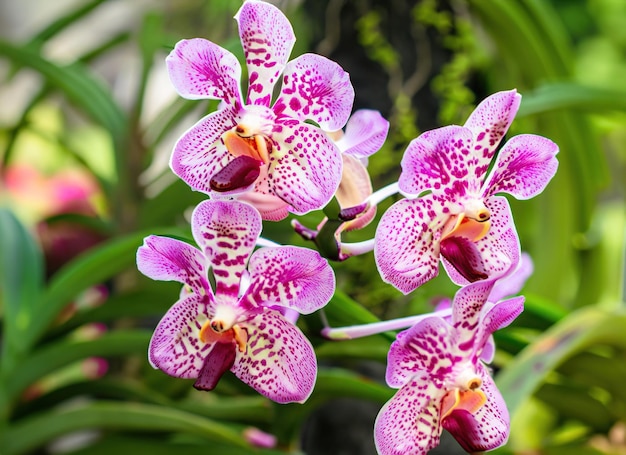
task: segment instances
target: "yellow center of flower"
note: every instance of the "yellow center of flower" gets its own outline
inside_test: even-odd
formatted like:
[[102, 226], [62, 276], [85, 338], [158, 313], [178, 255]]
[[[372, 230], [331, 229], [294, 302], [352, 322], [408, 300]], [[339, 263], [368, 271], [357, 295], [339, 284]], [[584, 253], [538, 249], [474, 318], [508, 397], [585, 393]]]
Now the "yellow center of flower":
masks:
[[442, 400], [440, 413], [442, 421], [455, 410], [462, 409], [474, 414], [485, 404], [487, 400], [485, 394], [480, 388], [482, 384], [482, 380], [479, 378], [472, 378], [467, 384], [465, 388], [455, 388], [447, 393]]
[[245, 352], [248, 339], [247, 331], [235, 323], [235, 315], [231, 309], [227, 307], [220, 307], [213, 318], [206, 321], [203, 325], [198, 335], [200, 340], [204, 343], [226, 343], [235, 342], [240, 352]]
[[473, 242], [481, 240], [489, 231], [491, 224], [490, 220], [491, 214], [481, 201], [470, 201], [465, 204], [464, 212], [451, 216], [446, 223], [443, 228], [441, 240], [452, 236], [465, 238]]
[[261, 134], [255, 134], [245, 125], [239, 124], [222, 135], [222, 140], [229, 152], [236, 157], [241, 156], [247, 156], [256, 160], [260, 163], [265, 164], [269, 163], [269, 154], [272, 149], [272, 144], [270, 139]]

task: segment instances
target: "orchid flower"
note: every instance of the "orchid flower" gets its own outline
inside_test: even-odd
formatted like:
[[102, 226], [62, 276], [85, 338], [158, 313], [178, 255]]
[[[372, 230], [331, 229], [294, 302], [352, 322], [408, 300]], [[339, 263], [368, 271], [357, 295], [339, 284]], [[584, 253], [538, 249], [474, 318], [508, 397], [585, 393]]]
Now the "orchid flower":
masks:
[[[291, 61], [287, 61], [296, 39], [288, 20], [277, 7], [261, 1], [247, 0], [236, 15], [248, 72], [247, 98], [244, 102], [239, 85], [242, 71], [239, 61], [232, 53], [212, 42], [200, 38], [179, 41], [165, 61], [174, 87], [183, 98], [221, 100], [219, 109], [202, 119], [182, 136], [175, 145], [170, 164], [173, 172], [194, 189], [207, 193], [213, 198], [232, 197], [250, 191], [263, 196], [258, 207], [264, 219], [278, 220], [287, 216], [288, 210], [300, 215], [323, 207], [335, 193], [341, 177], [342, 166], [340, 152], [324, 131], [334, 131], [344, 126], [351, 112], [354, 94], [348, 75], [339, 65], [319, 55], [305, 54]], [[272, 105], [272, 93], [282, 73], [282, 85], [278, 96]]]
[[400, 390], [382, 408], [375, 422], [375, 442], [380, 455], [422, 455], [437, 446], [443, 428], [449, 431], [467, 452], [476, 452], [494, 449], [505, 443], [508, 437], [510, 423], [506, 406], [487, 368], [482, 362], [483, 350], [492, 332], [510, 324], [523, 310], [523, 297], [516, 297], [496, 303], [486, 301], [494, 285], [494, 280], [482, 280], [460, 289], [454, 298], [451, 321], [435, 316], [423, 319], [411, 328], [399, 333], [389, 351], [386, 378], [388, 385]]
[[148, 236], [136, 254], [139, 271], [152, 279], [180, 281], [185, 286], [180, 298], [159, 322], [152, 337], [149, 348], [149, 360], [152, 366], [174, 377], [196, 379], [194, 386], [202, 390], [212, 390], [227, 370], [263, 395], [279, 403], [302, 402], [308, 398], [315, 383], [317, 367], [313, 347], [300, 330], [282, 314], [292, 309], [302, 314], [309, 314], [323, 307], [333, 295], [335, 286], [334, 274], [331, 267], [317, 252], [304, 248], [287, 246], [262, 248], [252, 253], [261, 229], [261, 217], [254, 207], [238, 201], [205, 200], [195, 208], [191, 219], [193, 237], [199, 248], [179, 240], [156, 236]]
[[437, 275], [440, 256], [451, 279], [457, 284], [463, 285], [499, 274], [518, 259], [520, 246], [511, 215], [508, 201], [496, 193], [507, 193], [519, 199], [528, 199], [540, 193], [556, 172], [558, 147], [555, 143], [541, 136], [524, 134], [513, 137], [499, 151], [491, 172], [488, 171], [499, 143], [507, 131], [518, 109], [522, 97], [514, 90], [496, 93], [484, 100], [472, 113], [464, 126], [448, 126], [425, 132], [410, 143], [401, 162], [402, 170], [399, 182], [400, 190], [410, 197], [394, 204], [382, 217], [376, 232], [375, 256], [378, 268], [384, 281], [390, 283], [404, 293], [408, 293]]
[[[342, 251], [341, 233], [362, 228], [371, 222], [376, 213], [376, 205], [368, 203], [368, 199], [373, 193], [372, 182], [366, 167], [368, 157], [380, 149], [386, 139], [389, 127], [389, 123], [378, 111], [366, 109], [359, 109], [351, 116], [346, 125], [345, 131], [339, 130], [329, 134], [341, 152], [343, 164], [341, 180], [335, 195], [339, 212], [336, 219], [324, 218], [318, 225], [316, 230], [307, 228], [296, 220], [292, 220], [292, 225], [298, 234], [306, 239], [315, 241], [320, 248], [320, 242], [331, 243], [328, 247], [330, 258], [337, 260], [344, 260], [351, 256], [353, 252]], [[331, 235], [335, 238], [321, 239]]]

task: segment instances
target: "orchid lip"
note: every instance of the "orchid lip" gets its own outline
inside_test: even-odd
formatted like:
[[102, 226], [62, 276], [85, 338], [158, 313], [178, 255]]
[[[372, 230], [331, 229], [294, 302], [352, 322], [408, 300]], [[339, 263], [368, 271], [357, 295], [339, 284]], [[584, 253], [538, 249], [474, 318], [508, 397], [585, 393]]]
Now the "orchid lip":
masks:
[[245, 188], [253, 184], [258, 178], [261, 172], [260, 168], [262, 163], [252, 157], [244, 155], [240, 155], [230, 162], [213, 176], [210, 181], [210, 187], [213, 191], [220, 192], [225, 192]]
[[477, 242], [486, 236], [491, 226], [489, 210], [480, 210], [475, 216], [469, 216], [464, 213], [452, 216], [446, 223], [443, 229], [441, 240], [454, 236], [466, 238], [472, 242]]

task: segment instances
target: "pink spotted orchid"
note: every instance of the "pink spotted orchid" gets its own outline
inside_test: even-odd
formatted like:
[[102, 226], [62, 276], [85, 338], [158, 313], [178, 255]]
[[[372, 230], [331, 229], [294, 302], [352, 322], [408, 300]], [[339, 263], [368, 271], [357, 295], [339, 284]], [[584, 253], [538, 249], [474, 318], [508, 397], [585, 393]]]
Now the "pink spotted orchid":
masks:
[[[233, 54], [212, 42], [200, 38], [179, 41], [165, 61], [174, 87], [183, 98], [221, 100], [219, 109], [202, 119], [182, 136], [175, 145], [170, 164], [175, 174], [196, 190], [209, 194], [212, 198], [229, 197], [252, 191], [253, 195], [248, 198], [260, 211], [264, 219], [277, 220], [287, 217], [288, 211], [303, 214], [323, 207], [335, 193], [341, 177], [342, 164], [339, 150], [324, 132], [338, 130], [344, 126], [351, 112], [354, 94], [348, 75], [339, 65], [319, 55], [305, 54], [287, 62], [295, 41], [291, 24], [277, 7], [261, 1], [247, 0], [236, 15], [248, 72], [247, 98], [244, 103], [239, 85], [242, 71], [239, 62]], [[282, 84], [277, 98], [272, 105], [272, 93], [282, 73]]]
[[471, 453], [494, 449], [505, 443], [509, 432], [509, 418], [505, 403], [481, 358], [491, 355], [483, 352], [493, 332], [510, 324], [523, 311], [523, 297], [516, 297], [495, 303], [486, 301], [494, 285], [494, 280], [482, 280], [460, 289], [455, 296], [450, 320], [435, 316], [425, 318], [409, 329], [399, 333], [389, 351], [386, 378], [388, 385], [400, 390], [382, 407], [375, 424], [375, 442], [380, 455], [424, 455], [437, 445], [443, 428], [450, 432], [465, 450]]
[[174, 377], [196, 379], [194, 387], [204, 390], [212, 390], [227, 369], [260, 393], [279, 403], [301, 402], [307, 399], [314, 386], [317, 368], [315, 354], [310, 343], [298, 328], [284, 315], [294, 310], [301, 314], [312, 313], [325, 305], [334, 293], [335, 283], [333, 270], [317, 252], [304, 248], [287, 246], [264, 247], [253, 253], [261, 228], [261, 218], [257, 210], [246, 203], [235, 201], [205, 200], [197, 206], [192, 215], [192, 234], [199, 249], [180, 240], [157, 236], [148, 236], [137, 252], [138, 269], [145, 275], [155, 280], [176, 280], [185, 285], [180, 298], [165, 315], [156, 328], [149, 346], [149, 358], [151, 365]]
[[527, 199], [541, 193], [556, 172], [558, 147], [555, 143], [541, 136], [524, 134], [511, 138], [498, 153], [492, 171], [488, 171], [499, 144], [509, 127], [519, 107], [521, 96], [514, 90], [495, 93], [480, 103], [463, 126], [448, 126], [425, 132], [410, 143], [402, 160], [402, 170], [399, 182], [399, 189], [409, 197], [394, 204], [382, 217], [377, 229], [375, 247], [376, 262], [383, 280], [390, 283], [404, 293], [408, 293], [437, 275], [440, 257], [451, 279], [456, 283], [462, 285], [500, 274], [518, 260], [520, 247], [507, 200], [497, 193], [507, 193], [519, 199]]

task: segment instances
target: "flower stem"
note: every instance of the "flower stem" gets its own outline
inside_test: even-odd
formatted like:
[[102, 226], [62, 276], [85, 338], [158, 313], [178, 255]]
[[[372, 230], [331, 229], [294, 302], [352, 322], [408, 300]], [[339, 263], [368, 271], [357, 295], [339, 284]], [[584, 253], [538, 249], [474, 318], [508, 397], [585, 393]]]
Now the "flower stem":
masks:
[[381, 333], [388, 331], [408, 328], [429, 317], [444, 317], [452, 314], [452, 310], [449, 308], [429, 313], [391, 320], [359, 325], [336, 328], [326, 327], [321, 332], [324, 337], [333, 340], [345, 340], [363, 337]]

